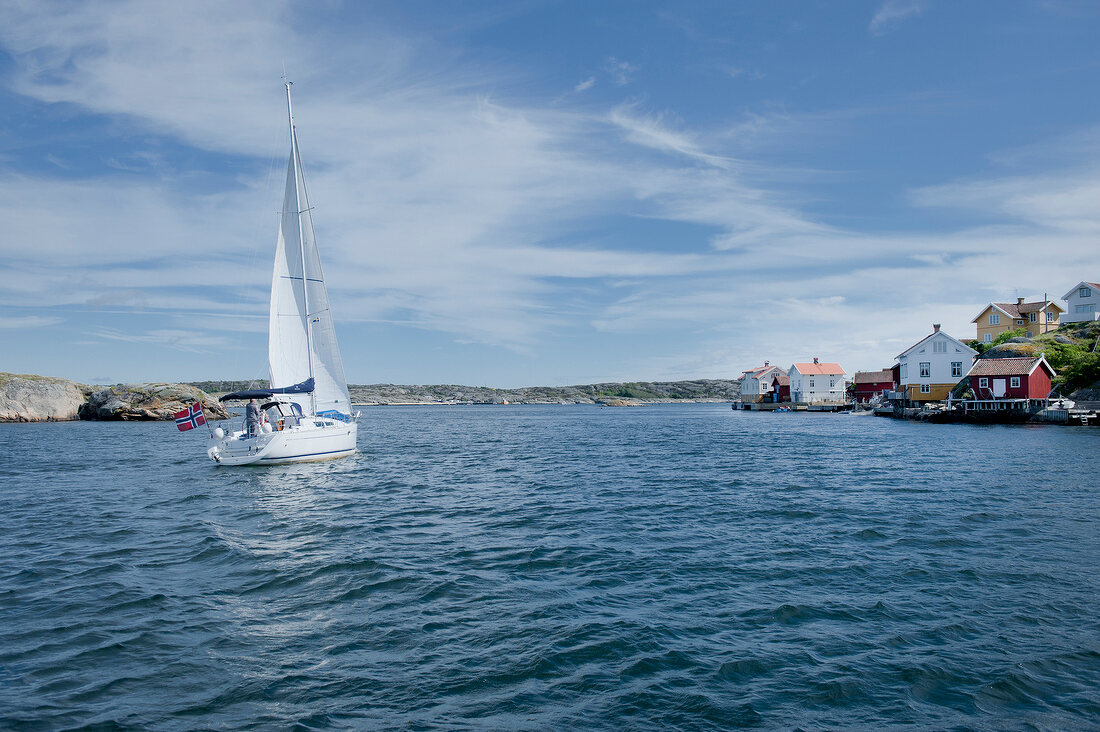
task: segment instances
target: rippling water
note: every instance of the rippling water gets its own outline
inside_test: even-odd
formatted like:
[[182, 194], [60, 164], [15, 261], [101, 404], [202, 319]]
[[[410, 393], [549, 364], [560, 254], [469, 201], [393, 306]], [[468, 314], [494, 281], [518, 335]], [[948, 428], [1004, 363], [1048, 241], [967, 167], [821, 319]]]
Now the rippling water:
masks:
[[481, 728], [862, 728], [1095, 729], [1100, 719], [1100, 502], [1097, 495], [1099, 429], [927, 425], [848, 415], [740, 413], [720, 404], [625, 409], [587, 407], [383, 408], [366, 410], [360, 424], [360, 453], [351, 459], [303, 466], [225, 469], [206, 462], [200, 439], [166, 424], [0, 424], [0, 727], [16, 729]]

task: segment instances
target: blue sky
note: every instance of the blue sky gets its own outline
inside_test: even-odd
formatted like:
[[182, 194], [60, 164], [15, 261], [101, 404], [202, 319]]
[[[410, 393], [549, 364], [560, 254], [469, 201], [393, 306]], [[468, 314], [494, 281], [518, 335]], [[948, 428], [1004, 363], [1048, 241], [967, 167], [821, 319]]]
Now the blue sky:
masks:
[[987, 301], [1062, 295], [1079, 280], [1100, 278], [1100, 43], [1100, 5], [1069, 0], [958, 3], [941, 0], [868, 0], [864, 2], [327, 2], [0, 2], [0, 370], [58, 375], [89, 382], [265, 377], [267, 292], [288, 147], [281, 74], [293, 78], [299, 138], [348, 381], [512, 386], [600, 381], [732, 377], [766, 359], [784, 365], [818, 356], [853, 370], [881, 368], [938, 323], [957, 337], [973, 337], [971, 319]]

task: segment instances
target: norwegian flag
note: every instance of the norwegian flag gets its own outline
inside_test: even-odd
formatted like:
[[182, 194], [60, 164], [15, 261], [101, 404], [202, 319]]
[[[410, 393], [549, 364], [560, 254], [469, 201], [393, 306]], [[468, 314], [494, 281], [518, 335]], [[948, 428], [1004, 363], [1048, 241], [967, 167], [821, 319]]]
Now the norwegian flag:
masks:
[[175, 420], [179, 431], [188, 431], [205, 424], [206, 422], [200, 403], [195, 403], [187, 409], [174, 414]]

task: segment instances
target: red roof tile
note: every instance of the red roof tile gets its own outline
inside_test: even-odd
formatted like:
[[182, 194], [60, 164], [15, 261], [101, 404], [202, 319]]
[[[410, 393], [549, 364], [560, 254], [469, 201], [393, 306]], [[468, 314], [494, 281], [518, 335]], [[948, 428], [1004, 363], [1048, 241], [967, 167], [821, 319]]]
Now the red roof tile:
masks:
[[801, 374], [806, 375], [812, 374], [827, 375], [842, 375], [845, 373], [841, 366], [837, 363], [796, 363], [792, 365], [797, 368]]
[[967, 376], [994, 376], [1025, 375], [1031, 372], [1042, 357], [1015, 357], [1013, 358], [987, 358], [977, 360]]
[[884, 370], [865, 372], [856, 372], [854, 376], [854, 380], [856, 384], [867, 383], [874, 383], [893, 382], [892, 369], [884, 369]]

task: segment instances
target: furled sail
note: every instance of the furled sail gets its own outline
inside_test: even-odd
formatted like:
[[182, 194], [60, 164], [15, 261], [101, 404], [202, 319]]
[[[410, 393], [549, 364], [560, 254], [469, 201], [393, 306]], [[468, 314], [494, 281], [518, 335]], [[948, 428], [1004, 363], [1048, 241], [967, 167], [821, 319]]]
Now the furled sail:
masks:
[[316, 381], [313, 393], [293, 396], [307, 414], [333, 413], [350, 416], [350, 401], [332, 319], [325, 282], [315, 238], [293, 121], [291, 116], [291, 153], [276, 250], [271, 293], [269, 324], [269, 366], [271, 387], [300, 383], [312, 378]]

